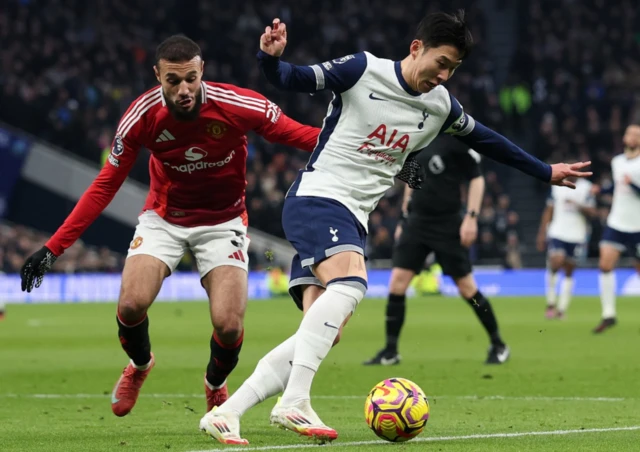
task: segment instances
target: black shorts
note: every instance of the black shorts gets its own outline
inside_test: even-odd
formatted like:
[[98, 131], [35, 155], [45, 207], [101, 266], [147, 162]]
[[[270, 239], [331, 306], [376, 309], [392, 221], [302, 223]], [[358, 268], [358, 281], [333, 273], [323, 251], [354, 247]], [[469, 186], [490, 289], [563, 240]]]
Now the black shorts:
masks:
[[393, 267], [413, 270], [417, 275], [422, 271], [426, 258], [431, 252], [435, 252], [435, 258], [442, 268], [444, 274], [456, 278], [464, 277], [472, 272], [468, 249], [461, 245], [460, 241], [459, 230], [461, 223], [461, 219], [457, 214], [455, 217], [437, 218], [428, 219], [410, 216], [404, 227], [401, 235], [394, 248], [392, 259]]

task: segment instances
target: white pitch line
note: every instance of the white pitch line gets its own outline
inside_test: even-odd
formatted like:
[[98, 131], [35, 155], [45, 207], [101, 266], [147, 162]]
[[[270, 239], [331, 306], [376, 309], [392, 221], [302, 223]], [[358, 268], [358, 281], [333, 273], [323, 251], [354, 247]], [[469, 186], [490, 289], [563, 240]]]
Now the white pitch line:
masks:
[[[608, 428], [574, 429], [570, 430], [539, 431], [485, 434], [464, 435], [456, 436], [426, 437], [419, 437], [411, 441], [411, 443], [420, 442], [437, 442], [479, 439], [508, 438], [514, 438], [530, 436], [543, 436], [562, 435], [592, 433], [599, 433], [640, 430], [640, 425], [635, 426]], [[236, 450], [249, 451], [259, 451], [296, 449], [317, 448], [318, 446], [314, 444], [298, 444], [294, 445], [268, 446], [243, 448]], [[388, 442], [377, 440], [372, 441], [336, 442], [331, 444], [334, 447], [346, 447], [370, 445], [388, 445]], [[229, 448], [218, 448], [193, 451], [188, 452], [214, 452], [229, 451]]]
[[[637, 400], [636, 398], [610, 397], [554, 396], [513, 396], [491, 395], [484, 396], [480, 395], [443, 395], [428, 397], [431, 401], [439, 399], [474, 400], [483, 400], [543, 401], [576, 401], [599, 402], [617, 402]], [[4, 394], [0, 394], [0, 398], [19, 398], [42, 399], [100, 399], [109, 398], [111, 394], [91, 394], [87, 393], [69, 394], [17, 394], [8, 393]], [[187, 398], [195, 398], [200, 399], [205, 397], [200, 393], [196, 394], [146, 393], [141, 393], [139, 397], [148, 398], [166, 398], [170, 399]], [[312, 397], [316, 399], [333, 400], [364, 399], [366, 396], [346, 395], [342, 396], [338, 395], [318, 395]]]

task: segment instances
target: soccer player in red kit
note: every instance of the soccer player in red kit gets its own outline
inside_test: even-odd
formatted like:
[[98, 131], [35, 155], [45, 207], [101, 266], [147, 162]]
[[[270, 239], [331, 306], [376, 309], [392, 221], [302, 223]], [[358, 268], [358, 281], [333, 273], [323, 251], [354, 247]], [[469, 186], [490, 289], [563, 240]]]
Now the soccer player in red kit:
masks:
[[125, 262], [117, 311], [119, 339], [130, 360], [112, 391], [112, 410], [118, 417], [128, 414], [136, 403], [141, 386], [154, 365], [149, 336], [147, 311], [160, 290], [163, 281], [177, 266], [187, 248], [194, 253], [203, 286], [207, 292], [214, 331], [210, 344], [211, 354], [205, 377], [207, 411], [224, 402], [228, 396], [226, 379], [237, 363], [243, 340], [243, 322], [247, 299], [248, 244], [245, 198], [247, 146], [246, 132], [253, 130], [268, 140], [312, 152], [320, 129], [300, 124], [284, 115], [279, 107], [254, 91], [226, 84], [202, 81], [203, 65], [201, 51], [196, 43], [184, 36], [172, 36], [159, 45], [156, 54], [155, 76], [162, 85], [150, 90], [133, 102], [120, 121], [107, 162], [64, 223], [41, 249], [28, 258], [21, 271], [22, 290], [30, 291], [41, 284], [43, 276], [65, 249], [71, 246], [108, 205], [126, 178], [142, 146], [150, 150], [150, 190]]

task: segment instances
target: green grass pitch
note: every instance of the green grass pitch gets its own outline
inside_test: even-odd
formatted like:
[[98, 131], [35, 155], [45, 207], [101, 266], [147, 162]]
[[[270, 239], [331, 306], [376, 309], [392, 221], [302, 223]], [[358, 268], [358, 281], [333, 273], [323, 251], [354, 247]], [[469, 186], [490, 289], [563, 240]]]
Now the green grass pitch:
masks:
[[[595, 450], [640, 451], [640, 299], [619, 299], [619, 325], [599, 337], [591, 334], [601, 311], [596, 298], [575, 298], [565, 321], [549, 321], [543, 318], [544, 302], [541, 298], [494, 298], [493, 302], [504, 337], [512, 348], [512, 359], [504, 366], [487, 366], [483, 364], [489, 342], [471, 310], [458, 298], [431, 297], [410, 299], [401, 346], [402, 364], [392, 367], [365, 368], [360, 363], [380, 348], [383, 337], [384, 301], [364, 300], [347, 327], [341, 344], [329, 353], [312, 387], [313, 406], [326, 423], [338, 429], [340, 437], [330, 447], [332, 451], [376, 451], [380, 450], [423, 451], [452, 451]], [[116, 339], [115, 304], [8, 305], [7, 318], [0, 323], [0, 451], [205, 451], [225, 448], [198, 431], [198, 421], [204, 413], [203, 380], [211, 331], [207, 306], [204, 302], [157, 304], [150, 309], [151, 339], [157, 362], [131, 415], [117, 419], [110, 411], [109, 394], [127, 360]], [[414, 380], [427, 392], [431, 406], [431, 417], [424, 433], [415, 440], [401, 445], [381, 443], [365, 424], [363, 410], [366, 394], [376, 382], [396, 375]], [[289, 300], [251, 301], [247, 312], [245, 341], [240, 362], [229, 383], [232, 391], [249, 375], [260, 357], [295, 331], [301, 316]], [[268, 400], [243, 417], [242, 434], [252, 443], [247, 450], [307, 450], [315, 448], [293, 434], [269, 426], [268, 415], [275, 400]]]

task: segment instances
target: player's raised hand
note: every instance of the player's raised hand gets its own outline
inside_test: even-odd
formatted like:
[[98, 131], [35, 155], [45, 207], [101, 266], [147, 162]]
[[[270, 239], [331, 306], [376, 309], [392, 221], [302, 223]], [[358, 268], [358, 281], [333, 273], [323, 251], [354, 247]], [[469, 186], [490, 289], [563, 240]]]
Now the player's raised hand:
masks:
[[592, 162], [588, 162], [580, 162], [571, 164], [561, 163], [551, 165], [552, 173], [550, 183], [552, 185], [565, 186], [574, 189], [576, 188], [575, 183], [566, 178], [581, 177], [588, 177], [592, 175], [592, 172], [579, 171], [589, 166]]
[[57, 257], [47, 248], [47, 247], [43, 247], [28, 257], [20, 272], [21, 278], [21, 285], [22, 291], [31, 292], [34, 286], [37, 288], [41, 285], [45, 273], [50, 270]]
[[277, 57], [281, 56], [287, 44], [287, 36], [286, 25], [277, 18], [274, 18], [272, 26], [265, 27], [265, 32], [261, 35], [260, 42], [260, 49], [267, 54]]

